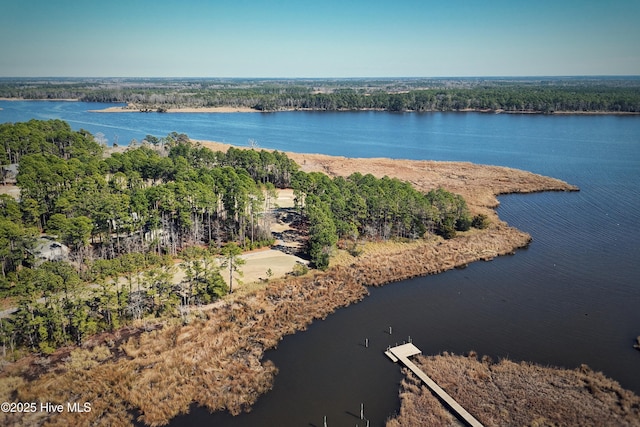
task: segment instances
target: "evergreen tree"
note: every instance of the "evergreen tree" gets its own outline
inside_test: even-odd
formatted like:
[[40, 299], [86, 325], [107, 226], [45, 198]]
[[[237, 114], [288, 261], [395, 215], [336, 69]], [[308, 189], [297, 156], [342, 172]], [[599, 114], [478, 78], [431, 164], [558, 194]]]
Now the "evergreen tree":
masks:
[[[222, 260], [221, 267], [229, 270], [229, 293], [233, 293], [233, 287], [234, 273], [241, 277], [242, 277], [242, 272], [239, 268], [247, 262], [244, 259], [240, 258], [242, 251], [240, 247], [234, 242], [228, 242], [221, 250]], [[240, 283], [237, 278], [236, 282]]]

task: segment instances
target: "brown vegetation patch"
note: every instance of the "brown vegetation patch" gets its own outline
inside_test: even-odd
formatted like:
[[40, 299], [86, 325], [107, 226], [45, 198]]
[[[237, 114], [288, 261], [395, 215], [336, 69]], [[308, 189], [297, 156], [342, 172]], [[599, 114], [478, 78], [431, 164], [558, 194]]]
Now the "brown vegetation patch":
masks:
[[[545, 367], [525, 362], [518, 363], [508, 360], [492, 363], [487, 357], [480, 361], [473, 357], [465, 357], [445, 354], [431, 357], [419, 356], [416, 361], [417, 365], [470, 413], [486, 426], [520, 425], [541, 426], [594, 426], [599, 425], [640, 426], [640, 397], [624, 389], [616, 382], [584, 366], [574, 370]], [[424, 425], [452, 425], [453, 417], [444, 413], [442, 405], [410, 371], [404, 370], [407, 376], [401, 386], [401, 410], [398, 416], [387, 423], [388, 427]]]
[[405, 368], [403, 371], [405, 377], [402, 381], [399, 395], [401, 402], [400, 410], [397, 416], [387, 421], [386, 427], [440, 426], [455, 426], [460, 425], [452, 414], [443, 406], [435, 395], [409, 370]]
[[[357, 172], [364, 175], [369, 173], [377, 177], [389, 176], [410, 182], [418, 190], [426, 192], [439, 187], [463, 196], [473, 214], [484, 213], [497, 220], [494, 208], [498, 206], [497, 195], [516, 193], [528, 193], [544, 191], [578, 191], [577, 187], [560, 180], [516, 169], [505, 167], [475, 164], [467, 162], [450, 162], [380, 158], [350, 158], [317, 154], [286, 152], [287, 156], [295, 161], [306, 172], [321, 172], [331, 176], [348, 176]], [[232, 145], [207, 141], [196, 141], [215, 151], [227, 151]]]
[[[130, 337], [120, 348], [112, 347], [111, 352], [123, 351], [126, 357], [115, 359], [106, 357], [103, 345], [97, 351], [92, 349], [69, 359], [66, 365], [43, 374], [33, 381], [23, 384], [20, 375], [5, 375], [4, 385], [18, 387], [12, 395], [19, 401], [47, 401], [63, 403], [69, 401], [92, 402], [92, 412], [83, 415], [64, 413], [50, 418], [46, 425], [76, 425], [80, 423], [103, 425], [132, 424], [130, 409], [140, 410], [140, 420], [149, 425], [162, 425], [178, 414], [186, 412], [190, 404], [195, 402], [213, 411], [227, 410], [234, 414], [249, 409], [259, 395], [270, 389], [277, 368], [269, 361], [261, 362], [264, 350], [276, 346], [283, 336], [305, 328], [313, 319], [325, 317], [337, 308], [361, 300], [367, 293], [366, 288], [359, 284], [343, 269], [335, 269], [332, 273], [277, 281], [255, 293], [232, 299], [189, 324], [168, 326], [162, 329]], [[6, 424], [40, 425], [44, 420], [40, 417], [0, 415], [0, 420]], [[91, 355], [102, 363], [92, 363]]]
[[498, 206], [497, 195], [513, 193], [527, 193], [543, 191], [576, 191], [577, 187], [570, 185], [563, 181], [529, 172], [506, 167], [481, 165], [464, 162], [444, 162], [413, 160], [402, 160], [383, 158], [368, 159], [364, 158], [349, 158], [316, 154], [287, 153], [287, 155], [299, 164], [304, 171], [309, 172], [315, 171], [325, 173], [331, 176], [348, 176], [357, 172], [364, 174], [370, 173], [377, 177], [390, 176], [409, 182], [417, 189], [425, 192], [440, 187], [464, 197], [473, 213], [488, 213], [487, 208], [494, 208]]
[[260, 111], [252, 108], [239, 106], [235, 107], [231, 106], [219, 107], [196, 107], [174, 106], [170, 107], [156, 106], [138, 105], [134, 103], [129, 103], [125, 106], [108, 107], [98, 110], [89, 110], [89, 112], [100, 113], [137, 113], [141, 112], [145, 113], [150, 112], [175, 113], [249, 113], [258, 112]]
[[[305, 329], [313, 319], [323, 318], [338, 308], [358, 301], [368, 294], [365, 285], [378, 285], [420, 275], [431, 274], [510, 251], [529, 242], [529, 236], [507, 226], [465, 235], [455, 239], [407, 246], [385, 256], [369, 255], [362, 256], [349, 266], [335, 266], [326, 273], [274, 281], [254, 293], [229, 298], [210, 311], [200, 313], [200, 318], [187, 325], [168, 325], [162, 329], [132, 335], [121, 345], [113, 344], [110, 348], [114, 358], [105, 357], [103, 348], [85, 353], [25, 384], [13, 378], [10, 383], [18, 386], [14, 397], [22, 401], [34, 400], [55, 402], [78, 401], [93, 402], [92, 413], [82, 415], [88, 423], [100, 425], [127, 424], [132, 422], [130, 409], [140, 410], [140, 420], [149, 425], [162, 425], [178, 414], [186, 412], [191, 403], [196, 402], [212, 411], [227, 410], [234, 414], [249, 410], [260, 394], [270, 389], [277, 368], [270, 362], [260, 362], [265, 350], [276, 346], [283, 336]], [[50, 418], [51, 425], [67, 425], [78, 422], [77, 414], [63, 414]], [[85, 360], [92, 355], [100, 358], [100, 364]], [[101, 339], [95, 344], [103, 347], [107, 339]], [[38, 420], [29, 419], [37, 425]]]
[[[474, 213], [485, 212], [493, 217], [490, 228], [462, 233], [451, 241], [435, 238], [405, 245], [401, 243], [385, 246], [383, 252], [367, 249], [358, 257], [344, 258], [325, 273], [275, 280], [255, 291], [232, 295], [204, 310], [192, 310], [192, 322], [185, 325], [167, 324], [161, 329], [133, 334], [121, 340], [105, 337], [86, 346], [86, 351], [74, 354], [70, 351], [54, 363], [48, 358], [22, 362], [4, 368], [0, 376], [1, 393], [15, 401], [91, 402], [93, 411], [81, 415], [68, 413], [46, 417], [42, 414], [21, 415], [0, 414], [0, 425], [131, 425], [134, 413], [140, 413], [139, 420], [149, 425], [163, 425], [178, 414], [187, 412], [193, 402], [212, 411], [225, 410], [235, 414], [248, 410], [260, 395], [270, 389], [277, 368], [270, 361], [262, 361], [264, 351], [277, 345], [284, 336], [306, 328], [314, 319], [323, 318], [338, 308], [361, 300], [367, 293], [366, 285], [378, 285], [426, 274], [433, 274], [478, 260], [488, 260], [527, 245], [531, 236], [502, 223], [490, 208], [496, 206], [495, 194], [552, 190], [570, 190], [575, 189], [563, 182], [512, 169], [472, 165], [468, 163], [447, 163], [400, 161], [385, 159], [349, 159], [315, 155], [289, 154], [306, 170], [319, 170], [334, 175], [347, 175], [356, 171], [407, 179], [422, 191], [440, 187], [463, 195]], [[28, 378], [29, 367], [35, 364], [40, 366], [38, 378]], [[212, 148], [221, 150], [225, 147], [213, 144]]]
[[515, 249], [526, 247], [531, 241], [530, 235], [508, 226], [503, 223], [499, 223], [486, 230], [476, 230], [461, 234], [454, 239], [446, 240], [438, 237], [431, 240], [424, 240], [415, 242], [383, 244], [382, 252], [374, 245], [364, 245], [363, 254], [356, 258], [343, 252], [337, 260], [342, 264], [350, 263], [350, 269], [358, 281], [368, 286], [379, 286], [392, 282], [425, 275], [435, 274], [455, 268], [465, 266], [472, 262], [483, 260], [487, 261], [499, 256], [513, 253]]

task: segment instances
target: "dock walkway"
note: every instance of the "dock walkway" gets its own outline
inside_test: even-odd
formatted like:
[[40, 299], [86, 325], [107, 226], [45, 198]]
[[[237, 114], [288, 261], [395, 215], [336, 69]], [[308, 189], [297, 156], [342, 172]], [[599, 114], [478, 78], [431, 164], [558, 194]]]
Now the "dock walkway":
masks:
[[417, 354], [421, 354], [421, 351], [411, 343], [389, 348], [385, 353], [394, 363], [400, 362], [409, 369], [423, 381], [431, 391], [439, 397], [461, 419], [470, 426], [475, 427], [483, 427], [483, 425], [469, 413], [419, 368], [407, 358]]

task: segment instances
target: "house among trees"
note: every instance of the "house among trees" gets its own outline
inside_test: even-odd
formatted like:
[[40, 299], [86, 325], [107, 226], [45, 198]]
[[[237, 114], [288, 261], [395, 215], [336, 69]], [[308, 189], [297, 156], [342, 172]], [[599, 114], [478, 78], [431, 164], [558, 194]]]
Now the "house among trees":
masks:
[[50, 237], [46, 236], [37, 239], [35, 244], [31, 252], [35, 259], [35, 264], [39, 265], [47, 261], [69, 261], [70, 248], [65, 245], [56, 241]]
[[2, 179], [3, 185], [12, 184], [16, 184], [16, 180], [18, 172], [18, 163], [9, 164], [0, 166], [0, 172]]

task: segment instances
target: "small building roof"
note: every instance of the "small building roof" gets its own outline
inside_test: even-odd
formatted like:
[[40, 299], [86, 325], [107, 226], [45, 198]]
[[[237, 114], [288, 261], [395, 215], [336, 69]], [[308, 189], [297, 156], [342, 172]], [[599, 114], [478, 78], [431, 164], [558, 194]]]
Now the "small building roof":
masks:
[[37, 239], [32, 252], [35, 258], [42, 262], [47, 261], [68, 261], [70, 250], [66, 245], [56, 241], [50, 237], [42, 237]]

